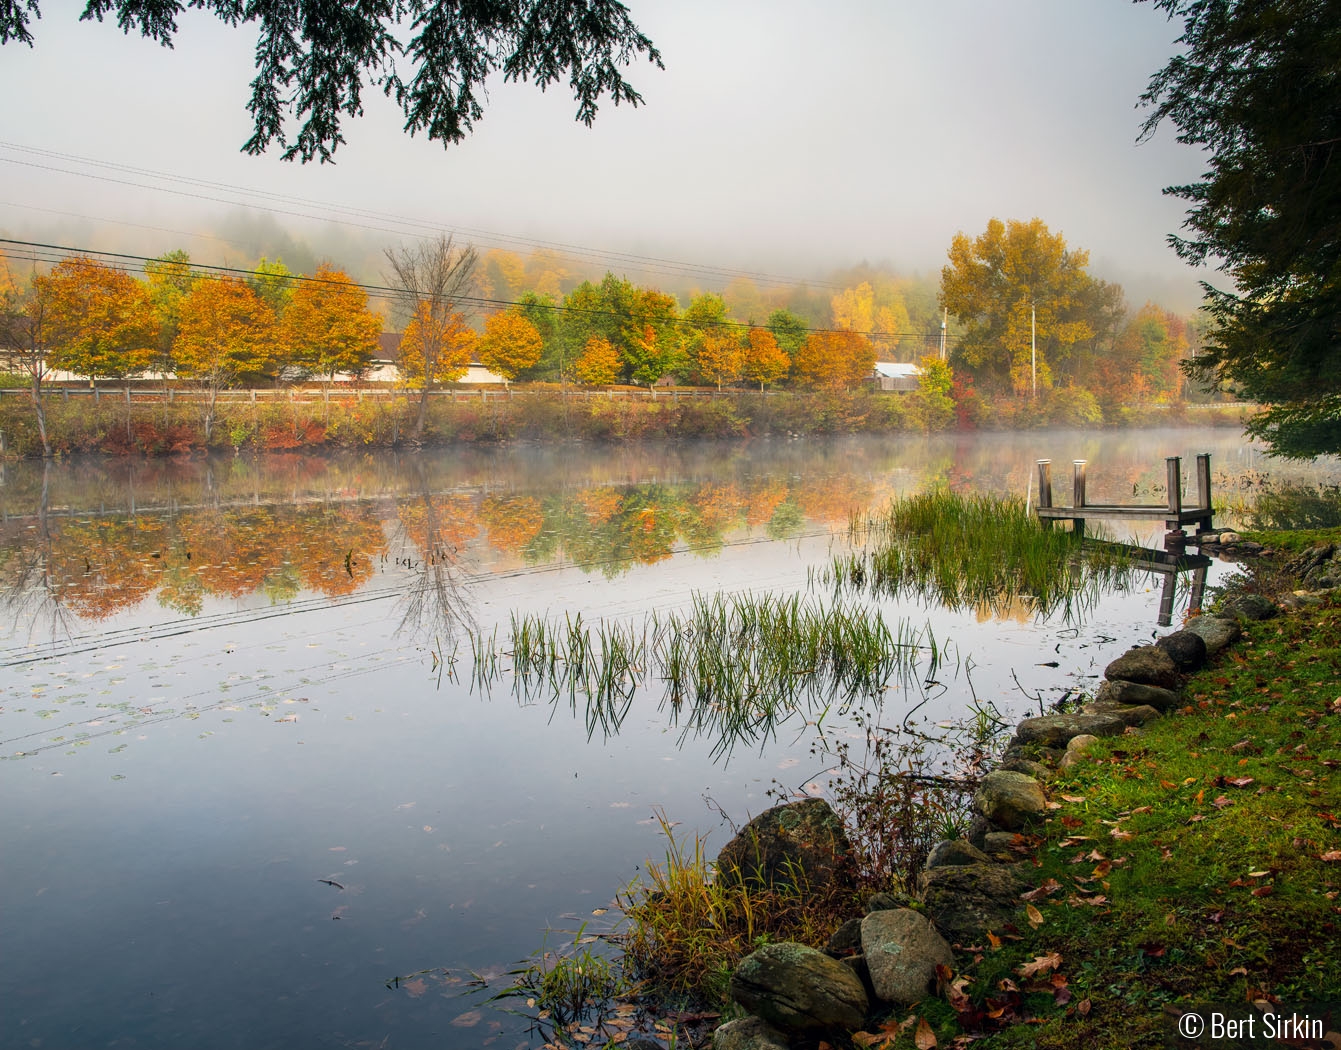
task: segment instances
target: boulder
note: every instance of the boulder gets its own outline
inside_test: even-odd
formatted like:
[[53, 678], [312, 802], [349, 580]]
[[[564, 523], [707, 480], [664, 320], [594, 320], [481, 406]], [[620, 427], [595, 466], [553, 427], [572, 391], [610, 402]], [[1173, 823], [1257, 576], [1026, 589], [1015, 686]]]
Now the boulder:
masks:
[[1134, 706], [1150, 706], [1162, 712], [1178, 705], [1181, 701], [1178, 693], [1172, 690], [1130, 681], [1118, 680], [1105, 680], [1096, 693], [1094, 703]]
[[1028, 758], [1014, 756], [1002, 759], [997, 768], [1022, 773], [1041, 781], [1052, 778], [1054, 770], [1041, 762]]
[[953, 954], [949, 945], [921, 913], [909, 909], [871, 913], [862, 920], [862, 948], [876, 997], [882, 1001], [906, 1006], [926, 998], [934, 989], [937, 965], [953, 966]]
[[841, 821], [825, 800], [815, 798], [777, 806], [755, 817], [721, 850], [716, 862], [717, 878], [726, 885], [747, 883], [753, 886], [819, 889], [835, 882], [845, 883], [849, 878], [851, 846]]
[[1172, 659], [1165, 651], [1154, 645], [1147, 645], [1133, 648], [1109, 664], [1103, 673], [1108, 680], [1120, 680], [1155, 686], [1170, 690], [1177, 690], [1182, 682], [1177, 668]]
[[825, 952], [835, 957], [842, 956], [860, 950], [861, 938], [861, 918], [854, 917], [843, 923], [829, 938], [825, 946]]
[[949, 942], [965, 946], [982, 943], [988, 930], [998, 931], [1013, 923], [1023, 905], [1019, 896], [1029, 888], [1025, 864], [993, 864], [936, 868], [924, 871], [919, 878], [919, 887], [926, 915]]
[[1235, 620], [1214, 616], [1204, 615], [1188, 620], [1185, 629], [1199, 635], [1206, 644], [1208, 656], [1215, 656], [1241, 637], [1241, 628]]
[[1069, 742], [1060, 764], [1062, 768], [1070, 768], [1081, 760], [1086, 749], [1091, 745], [1099, 741], [1098, 736], [1088, 735], [1081, 735], [1072, 738]]
[[1046, 796], [1040, 783], [1032, 777], [1011, 771], [997, 770], [986, 775], [980, 782], [973, 801], [973, 811], [1003, 830], [1017, 830], [1042, 820], [1047, 811]]
[[863, 1023], [869, 1004], [861, 980], [852, 969], [816, 950], [794, 942], [781, 942], [765, 945], [740, 961], [729, 980], [730, 996], [747, 1011], [784, 1030], [816, 1031], [830, 1028], [859, 1029]]
[[1204, 666], [1207, 658], [1207, 649], [1204, 639], [1194, 632], [1181, 630], [1157, 639], [1155, 644], [1169, 655], [1180, 672], [1185, 674], [1194, 672]]
[[1129, 705], [1105, 702], [1096, 700], [1083, 706], [1081, 710], [1086, 713], [1110, 714], [1121, 719], [1128, 727], [1143, 726], [1159, 718], [1161, 712], [1151, 705]]
[[1032, 837], [1015, 832], [994, 831], [988, 833], [984, 836], [982, 849], [984, 853], [990, 857], [998, 857], [1003, 856], [1017, 861], [1022, 854], [1032, 849]]
[[990, 862], [990, 858], [982, 851], [963, 838], [944, 840], [935, 844], [929, 852], [924, 867], [929, 868]]
[[1026, 719], [1019, 723], [1011, 743], [1012, 748], [1032, 744], [1038, 744], [1050, 748], [1064, 748], [1069, 740], [1078, 735], [1112, 736], [1121, 734], [1126, 726], [1117, 716], [1098, 714], [1051, 714]]
[[887, 892], [881, 891], [870, 894], [863, 906], [863, 915], [882, 910], [889, 910], [907, 907], [912, 899], [907, 894], [900, 892]]
[[712, 1041], [712, 1050], [789, 1050], [789, 1044], [785, 1035], [759, 1017], [749, 1016], [726, 1022], [714, 1031]]
[[1279, 611], [1274, 602], [1260, 594], [1239, 594], [1228, 597], [1220, 603], [1218, 613], [1223, 617], [1235, 620], [1261, 621], [1275, 617]]

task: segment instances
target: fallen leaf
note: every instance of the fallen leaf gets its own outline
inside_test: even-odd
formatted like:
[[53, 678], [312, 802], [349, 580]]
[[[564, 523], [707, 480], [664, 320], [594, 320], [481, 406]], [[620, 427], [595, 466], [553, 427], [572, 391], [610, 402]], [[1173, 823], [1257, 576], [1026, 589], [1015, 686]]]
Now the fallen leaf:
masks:
[[1084, 796], [1071, 795], [1067, 794], [1063, 794], [1059, 796], [1067, 802], [1076, 803], [1080, 803], [1086, 801]]
[[1238, 975], [1247, 976], [1249, 971], [1244, 967], [1240, 966], [1229, 971], [1229, 976]]
[[1087, 997], [1077, 1005], [1077, 1011], [1082, 1017], [1089, 1015], [1092, 1005], [1091, 1000]]
[[453, 1026], [462, 1027], [472, 1027], [479, 1023], [483, 1016], [481, 1011], [477, 1010], [473, 1010], [462, 1014], [455, 1018], [450, 1022]]
[[1127, 840], [1134, 837], [1134, 833], [1123, 831], [1122, 829], [1114, 827], [1110, 833], [1111, 837], [1118, 840]]
[[1032, 927], [1036, 928], [1043, 924], [1043, 917], [1039, 910], [1031, 903], [1026, 905], [1026, 912], [1029, 922]]
[[919, 1018], [914, 1037], [915, 1047], [919, 1050], [933, 1050], [937, 1045], [936, 1037], [930, 1026], [924, 1018]]
[[1021, 894], [1021, 899], [1028, 901], [1036, 901], [1051, 895], [1061, 889], [1061, 885], [1055, 878], [1049, 878], [1037, 888], [1028, 892]]
[[1275, 892], [1273, 886], [1268, 884], [1259, 887], [1251, 891], [1251, 895], [1255, 897], [1264, 897], [1272, 895]]
[[999, 950], [1003, 944], [1002, 939], [990, 931], [987, 931], [986, 936], [990, 946], [993, 951]]
[[1226, 783], [1236, 787], [1243, 788], [1255, 782], [1254, 778], [1245, 776], [1234, 778], [1227, 778]]
[[1058, 968], [1062, 960], [1060, 953], [1053, 952], [1043, 955], [1036, 956], [1031, 962], [1025, 963], [1016, 969], [1016, 974], [1026, 979], [1036, 975], [1049, 972]]
[[1218, 808], [1223, 808], [1234, 804], [1226, 795], [1220, 795], [1215, 798], [1212, 804]]
[[1319, 859], [1325, 862], [1341, 862], [1341, 850], [1330, 850], [1320, 855]]

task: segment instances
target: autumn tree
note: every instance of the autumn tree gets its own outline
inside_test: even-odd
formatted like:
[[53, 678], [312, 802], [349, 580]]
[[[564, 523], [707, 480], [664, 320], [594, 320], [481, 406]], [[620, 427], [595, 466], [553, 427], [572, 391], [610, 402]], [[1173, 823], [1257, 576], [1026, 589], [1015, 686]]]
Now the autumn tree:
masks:
[[758, 382], [761, 393], [766, 384], [774, 383], [786, 376], [790, 368], [791, 362], [770, 330], [763, 328], [751, 328], [741, 350], [740, 359], [740, 374], [751, 382]]
[[[285, 159], [329, 161], [342, 142], [341, 117], [362, 115], [362, 90], [372, 88], [394, 100], [405, 114], [405, 131], [447, 144], [460, 142], [482, 116], [486, 81], [499, 72], [504, 80], [532, 81], [543, 90], [566, 78], [577, 103], [577, 119], [590, 127], [602, 98], [637, 106], [643, 99], [619, 71], [641, 55], [661, 69], [659, 51], [631, 20], [624, 4], [607, 0], [520, 0], [510, 3], [451, 3], [446, 0], [417, 0], [412, 4], [354, 4], [314, 6], [302, 0], [264, 0], [240, 6], [235, 0], [199, 0], [193, 5], [212, 13], [230, 27], [255, 22], [257, 70], [247, 107], [255, 129], [242, 149], [254, 155], [278, 145]], [[89, 0], [81, 17], [100, 20], [114, 12], [118, 27], [171, 47], [182, 5], [151, 0]], [[39, 0], [0, 4], [0, 45], [14, 41], [33, 46], [32, 22], [41, 16]]]
[[210, 441], [220, 389], [241, 382], [254, 382], [266, 378], [273, 370], [277, 359], [276, 322], [273, 312], [246, 283], [239, 279], [226, 277], [199, 280], [181, 303], [178, 334], [173, 347], [178, 376], [197, 381], [208, 394], [204, 425], [206, 443]]
[[34, 276], [26, 289], [21, 289], [5, 259], [0, 290], [0, 358], [9, 370], [28, 377], [29, 392], [44, 456], [49, 458], [52, 454], [46, 423], [41, 385], [50, 371], [50, 358], [56, 335], [49, 308], [50, 294], [44, 277]]
[[727, 308], [723, 297], [712, 293], [703, 293], [693, 298], [684, 314], [686, 333], [686, 353], [697, 382], [713, 384], [720, 390], [723, 382], [733, 381], [739, 376], [740, 362], [740, 348], [738, 334], [727, 320]]
[[869, 281], [863, 281], [854, 287], [845, 289], [831, 299], [831, 309], [835, 327], [864, 334], [870, 338], [878, 354], [887, 358], [893, 355], [901, 340], [909, 330], [911, 322], [901, 296], [895, 291], [882, 287], [878, 293]]
[[262, 256], [245, 280], [259, 298], [269, 306], [277, 319], [281, 319], [295, 294], [295, 279], [297, 275], [293, 274], [280, 257], [270, 260]]
[[574, 363], [573, 370], [578, 381], [584, 385], [591, 386], [608, 385], [615, 382], [619, 375], [622, 363], [617, 352], [608, 340], [600, 336], [592, 336], [583, 352]]
[[519, 297], [515, 312], [533, 326], [541, 338], [542, 346], [541, 357], [528, 371], [526, 378], [538, 378], [562, 381], [565, 377], [565, 362], [572, 358], [565, 358], [565, 345], [560, 335], [558, 306], [551, 295], [526, 292]]
[[510, 383], [522, 372], [536, 364], [543, 350], [543, 340], [535, 325], [517, 312], [509, 311], [493, 314], [485, 320], [483, 336], [479, 339], [478, 348], [480, 362]]
[[876, 358], [874, 347], [866, 337], [853, 331], [812, 331], [798, 353], [795, 364], [796, 378], [802, 385], [815, 389], [845, 389], [858, 384], [872, 376]]
[[1093, 280], [1086, 271], [1088, 251], [1068, 249], [1062, 234], [1053, 234], [1040, 219], [1004, 223], [994, 217], [983, 234], [973, 240], [962, 232], [955, 235], [949, 253], [950, 264], [942, 269], [941, 302], [962, 326], [955, 354], [980, 385], [1000, 391], [1009, 390], [1019, 394], [1033, 391], [1035, 371], [1039, 387], [1051, 387], [1058, 364], [1082, 341], [1091, 337], [1096, 329], [1084, 312]]
[[157, 335], [153, 310], [144, 285], [130, 275], [83, 255], [60, 261], [42, 281], [47, 297], [47, 306], [57, 345], [51, 355], [51, 366], [85, 376], [93, 382], [101, 378], [125, 379], [148, 368], [155, 357]]
[[[406, 326], [400, 342], [400, 368], [407, 380], [425, 392], [437, 384], [454, 382], [466, 374], [477, 344], [478, 338], [462, 313], [454, 312], [443, 315], [435, 311], [426, 302]], [[422, 428], [416, 428], [416, 438], [422, 433]]]
[[636, 289], [631, 312], [621, 327], [622, 352], [628, 364], [632, 381], [652, 388], [658, 380], [679, 368], [683, 360], [682, 332], [677, 323], [678, 305], [674, 297], [654, 289]]
[[177, 334], [180, 316], [180, 304], [189, 293], [198, 278], [191, 268], [189, 253], [181, 249], [175, 249], [144, 263], [149, 301], [154, 309], [158, 332], [156, 369], [164, 375], [174, 370], [171, 358], [171, 349]]
[[911, 405], [921, 426], [926, 430], [935, 431], [944, 429], [953, 421], [955, 406], [952, 394], [954, 378], [950, 364], [935, 354], [923, 356], [919, 362], [918, 389], [910, 396]]
[[378, 348], [383, 319], [369, 309], [367, 293], [343, 271], [322, 262], [313, 277], [299, 281], [280, 323], [279, 335], [291, 362], [332, 382], [337, 372], [357, 374], [365, 370]]
[[[408, 349], [418, 368], [417, 375], [423, 382], [414, 432], [415, 441], [422, 439], [428, 396], [435, 383], [456, 370], [459, 351], [465, 346], [463, 307], [473, 292], [478, 255], [473, 246], [458, 246], [450, 235], [440, 235], [411, 248], [387, 249], [385, 254], [391, 269], [389, 281], [397, 290], [398, 304], [407, 321], [401, 347], [403, 360]], [[453, 378], [463, 374], [470, 360], [467, 351], [467, 359]]]

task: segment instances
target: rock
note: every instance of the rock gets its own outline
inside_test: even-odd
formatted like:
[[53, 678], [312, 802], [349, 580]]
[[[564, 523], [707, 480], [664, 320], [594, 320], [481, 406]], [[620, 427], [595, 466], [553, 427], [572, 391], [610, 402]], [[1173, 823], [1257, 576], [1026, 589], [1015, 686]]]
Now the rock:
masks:
[[965, 946], [982, 943], [987, 930], [1000, 930], [1015, 920], [1023, 906], [1019, 896], [1030, 887], [1022, 864], [981, 864], [931, 869], [920, 874], [919, 885], [926, 914], [947, 940]]
[[871, 981], [870, 970], [864, 955], [859, 953], [843, 957], [840, 962], [851, 969], [861, 981], [869, 1002], [875, 1002], [877, 998]]
[[1094, 703], [1134, 706], [1146, 705], [1162, 712], [1180, 704], [1180, 697], [1175, 691], [1141, 683], [1121, 680], [1106, 680], [1100, 686], [1095, 696]]
[[973, 811], [1004, 830], [1017, 830], [1042, 819], [1047, 812], [1045, 792], [1039, 782], [1031, 777], [1011, 771], [997, 770], [986, 775], [980, 782], [973, 801]]
[[1204, 666], [1207, 658], [1207, 649], [1204, 639], [1194, 632], [1181, 630], [1157, 639], [1155, 644], [1170, 656], [1178, 670], [1184, 674], [1194, 672]]
[[861, 918], [854, 917], [846, 921], [831, 935], [826, 944], [825, 951], [833, 956], [838, 957], [859, 950], [861, 942]]
[[863, 914], [869, 914], [876, 911], [885, 910], [892, 910], [907, 907], [911, 899], [904, 893], [877, 892], [870, 895], [865, 902]]
[[818, 951], [794, 942], [779, 942], [762, 947], [740, 961], [730, 979], [730, 996], [742, 1007], [776, 1027], [786, 1030], [810, 1031], [830, 1028], [859, 1029], [863, 1023], [869, 1003], [860, 979], [850, 968]]
[[1232, 531], [1222, 531], [1219, 536], [1219, 544], [1226, 546], [1231, 546], [1241, 542], [1241, 537], [1239, 533]]
[[1067, 750], [1062, 759], [1060, 764], [1062, 768], [1070, 768], [1082, 760], [1085, 750], [1091, 745], [1099, 741], [1098, 736], [1088, 735], [1080, 735], [1071, 739], [1068, 743]]
[[991, 859], [982, 851], [963, 838], [941, 841], [931, 848], [924, 865], [927, 868], [970, 864], [987, 862]]
[[937, 965], [953, 966], [953, 952], [945, 940], [920, 913], [909, 909], [875, 912], [862, 920], [862, 947], [876, 996], [880, 1001], [908, 1005], [926, 998], [935, 985]]
[[1189, 620], [1185, 629], [1199, 635], [1206, 643], [1208, 656], [1215, 656], [1241, 637], [1241, 629], [1235, 620], [1209, 615], [1204, 615]]
[[1028, 758], [1012, 757], [999, 762], [998, 768], [1021, 773], [1042, 781], [1052, 777], [1054, 770], [1040, 762]]
[[1234, 620], [1262, 621], [1275, 617], [1280, 612], [1271, 600], [1260, 594], [1238, 594], [1227, 598], [1219, 604], [1219, 615]]
[[1176, 666], [1171, 658], [1165, 651], [1154, 645], [1133, 648], [1109, 664], [1103, 673], [1108, 680], [1120, 680], [1155, 686], [1176, 691], [1182, 683]]
[[1013, 832], [994, 831], [985, 834], [982, 849], [989, 857], [996, 857], [1005, 856], [1011, 859], [1017, 859], [1032, 848], [1032, 837]]
[[621, 1044], [621, 1050], [666, 1050], [658, 1041], [640, 1037], [635, 1037]]
[[1017, 746], [1038, 743], [1051, 748], [1064, 748], [1069, 740], [1078, 735], [1110, 736], [1122, 734], [1126, 724], [1113, 715], [1091, 714], [1052, 714], [1026, 719], [1019, 723], [1010, 745]]
[[1159, 718], [1161, 712], [1154, 707], [1147, 704], [1137, 705], [1127, 705], [1096, 700], [1083, 706], [1082, 712], [1099, 714], [1111, 714], [1121, 719], [1128, 726], [1143, 726]]
[[[712, 1050], [788, 1050], [789, 1044], [786, 1036], [761, 1018], [748, 1016], [726, 1022], [714, 1031], [712, 1039]], [[630, 1046], [632, 1042], [625, 1042], [624, 1047]]]
[[984, 849], [984, 843], [987, 836], [997, 830], [990, 822], [980, 816], [974, 815], [965, 829], [961, 836], [978, 849]]
[[[1031, 741], [1028, 745], [1011, 743], [1002, 753], [998, 768], [1015, 768], [1017, 764], [1029, 762], [1041, 765], [1051, 773], [1048, 764], [1055, 765], [1063, 752], [1061, 748], [1048, 747], [1037, 741]], [[1028, 769], [1020, 768], [1015, 771], [1028, 773]]]
[[841, 821], [824, 800], [815, 798], [773, 807], [751, 820], [721, 851], [716, 862], [717, 878], [727, 885], [738, 885], [745, 882], [755, 886], [795, 886], [797, 881], [814, 890], [848, 881], [851, 847]]

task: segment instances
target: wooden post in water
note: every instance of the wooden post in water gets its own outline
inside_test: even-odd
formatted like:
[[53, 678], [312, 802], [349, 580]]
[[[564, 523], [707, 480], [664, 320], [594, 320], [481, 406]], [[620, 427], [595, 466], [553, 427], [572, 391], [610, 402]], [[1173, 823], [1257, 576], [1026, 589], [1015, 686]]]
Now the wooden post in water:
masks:
[[1164, 540], [1165, 551], [1180, 557], [1185, 553], [1185, 536], [1182, 530], [1181, 516], [1182, 508], [1181, 473], [1181, 457], [1166, 457], [1167, 489], [1168, 509], [1170, 517], [1166, 522], [1167, 531]]
[[[1037, 461], [1038, 481], [1038, 508], [1052, 508], [1051, 460], [1041, 459]], [[1051, 528], [1051, 519], [1043, 518], [1044, 528]]]
[[[1078, 459], [1073, 461], [1073, 509], [1079, 513], [1086, 505], [1086, 460]], [[1073, 532], [1078, 536], [1084, 537], [1085, 523], [1083, 514], [1078, 513], [1072, 520], [1073, 524]]]
[[1197, 474], [1198, 508], [1205, 511], [1205, 516], [1200, 519], [1197, 524], [1197, 532], [1209, 532], [1213, 530], [1213, 517], [1211, 487], [1210, 453], [1197, 454]]

